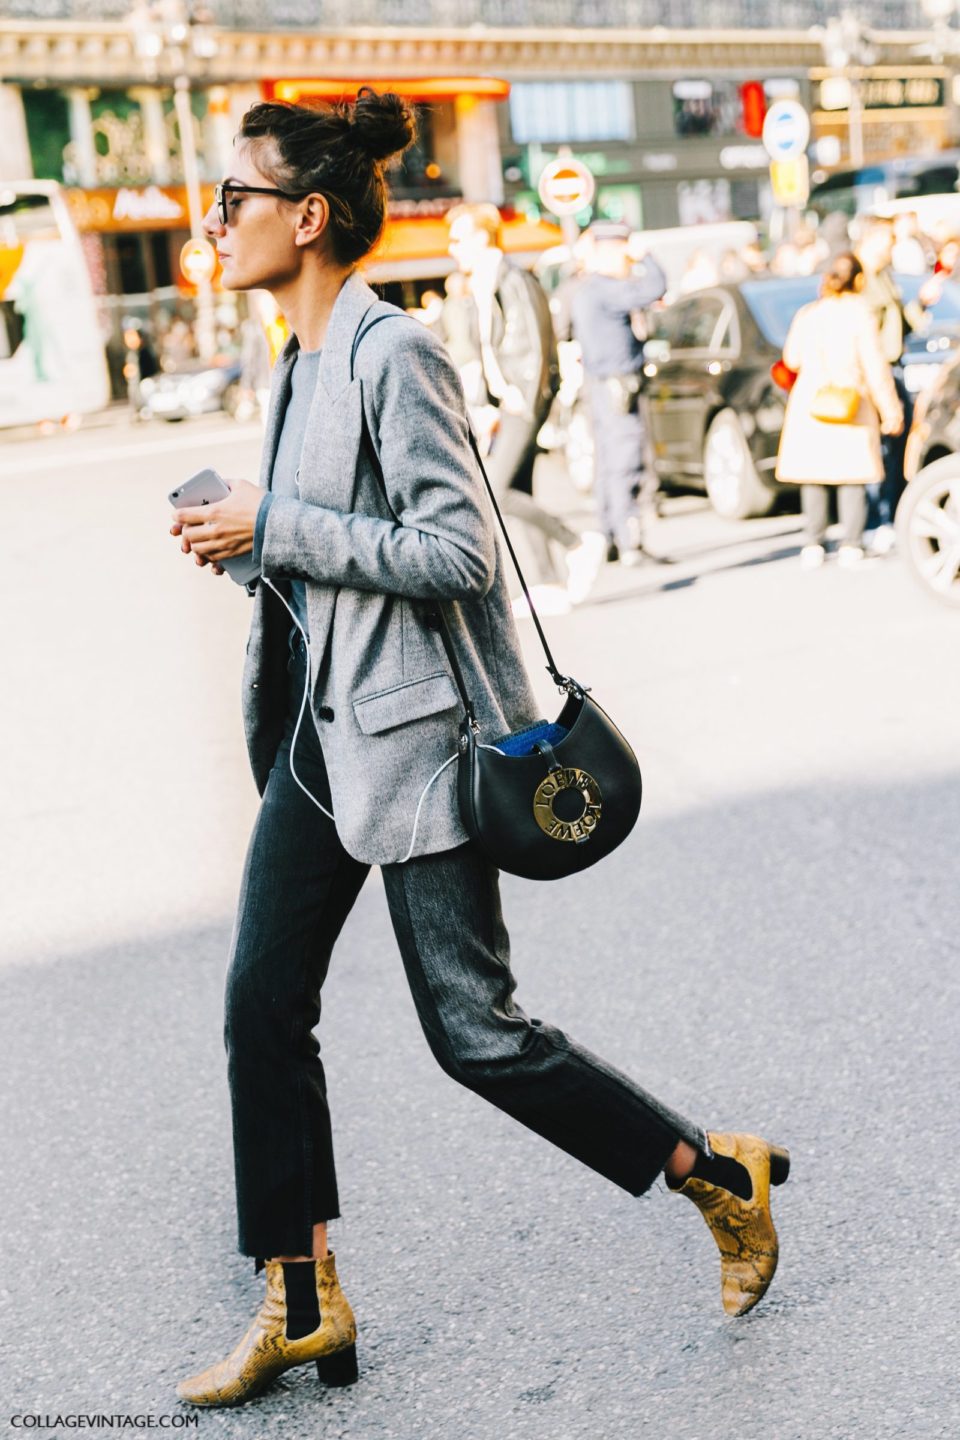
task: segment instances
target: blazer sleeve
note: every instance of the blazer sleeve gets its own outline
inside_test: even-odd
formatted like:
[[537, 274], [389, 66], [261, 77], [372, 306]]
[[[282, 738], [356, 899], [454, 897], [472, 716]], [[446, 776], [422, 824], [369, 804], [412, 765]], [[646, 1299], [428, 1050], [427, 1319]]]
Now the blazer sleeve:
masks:
[[[466, 410], [459, 378], [441, 342], [417, 320], [400, 318], [377, 330], [379, 345], [370, 340], [358, 348], [357, 373], [363, 381], [365, 411], [382, 467], [384, 491], [394, 519], [353, 512], [345, 513], [290, 497], [274, 496], [264, 519], [260, 565], [267, 578], [299, 578], [324, 585], [395, 594], [413, 599], [466, 599], [483, 597], [492, 585], [496, 568], [496, 546], [483, 484], [470, 443]], [[362, 452], [358, 464], [371, 465]]]
[[881, 428], [885, 431], [895, 430], [904, 421], [903, 408], [894, 383], [891, 368], [883, 351], [880, 334], [871, 313], [863, 306], [857, 334], [858, 357], [866, 382], [868, 395], [877, 409], [880, 418]]

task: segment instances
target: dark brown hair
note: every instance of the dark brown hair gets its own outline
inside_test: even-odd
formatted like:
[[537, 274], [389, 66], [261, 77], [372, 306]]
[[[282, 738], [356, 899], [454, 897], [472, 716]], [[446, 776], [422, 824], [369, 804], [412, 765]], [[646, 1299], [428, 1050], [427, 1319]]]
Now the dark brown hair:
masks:
[[857, 278], [862, 272], [861, 263], [852, 252], [845, 252], [835, 256], [823, 274], [820, 293], [822, 297], [831, 297], [855, 291]]
[[356, 103], [318, 107], [266, 101], [253, 106], [243, 117], [237, 140], [253, 144], [258, 168], [280, 188], [291, 193], [322, 192], [330, 206], [330, 232], [333, 255], [339, 264], [355, 264], [377, 244], [384, 226], [387, 200], [386, 162], [405, 151], [417, 136], [414, 110], [397, 93], [378, 94], [366, 85], [358, 91]]

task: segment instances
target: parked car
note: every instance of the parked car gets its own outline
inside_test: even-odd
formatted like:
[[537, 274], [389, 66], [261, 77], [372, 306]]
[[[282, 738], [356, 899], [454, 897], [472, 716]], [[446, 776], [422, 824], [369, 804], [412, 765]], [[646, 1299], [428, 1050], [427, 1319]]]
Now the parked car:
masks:
[[241, 366], [239, 360], [213, 365], [198, 361], [171, 372], [163, 372], [141, 382], [142, 415], [146, 418], [159, 418], [172, 422], [198, 415], [223, 410], [234, 414], [239, 388]]
[[[817, 297], [820, 276], [804, 277], [763, 277], [694, 292], [651, 314], [651, 335], [645, 346], [644, 389], [654, 466], [661, 482], [704, 490], [719, 515], [736, 520], [768, 513], [782, 489], [773, 477], [787, 396], [772, 377], [771, 368], [780, 358], [791, 320], [799, 308]], [[922, 393], [960, 343], [960, 287], [948, 282], [931, 314], [926, 332], [909, 335], [904, 360], [904, 382], [912, 392]], [[905, 299], [915, 298], [922, 277], [897, 275], [896, 280]]]
[[892, 202], [903, 201], [906, 208], [917, 209], [917, 201], [929, 196], [955, 196], [960, 188], [960, 152], [953, 150], [901, 157], [835, 172], [812, 186], [807, 208], [822, 217], [837, 210], [849, 216], [876, 211], [883, 212]]
[[897, 509], [896, 524], [899, 551], [913, 578], [936, 599], [960, 610], [960, 353], [941, 369], [935, 381], [918, 400], [906, 451], [905, 470], [908, 483]]

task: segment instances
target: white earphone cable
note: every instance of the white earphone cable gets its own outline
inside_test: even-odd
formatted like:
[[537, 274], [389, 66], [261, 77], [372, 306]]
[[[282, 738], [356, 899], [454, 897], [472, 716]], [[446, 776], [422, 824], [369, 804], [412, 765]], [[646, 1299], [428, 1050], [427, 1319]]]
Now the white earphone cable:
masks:
[[[261, 576], [262, 580], [279, 598], [290, 615], [303, 640], [306, 652], [306, 677], [300, 708], [289, 751], [289, 767], [291, 775], [297, 785], [320, 810], [326, 816], [335, 822], [334, 814], [325, 808], [298, 776], [294, 763], [294, 753], [297, 739], [307, 704], [312, 670], [309, 646], [306, 634], [298, 618], [285, 598], [266, 576]], [[422, 808], [429, 790], [442, 773], [459, 758], [459, 750], [440, 765], [424, 786], [419, 799], [413, 824], [410, 843], [407, 852], [399, 863], [405, 863], [412, 858]], [[494, 746], [481, 745], [480, 748], [496, 750]]]
[[301, 635], [306, 653], [306, 671], [304, 688], [297, 720], [289, 751], [289, 767], [291, 775], [297, 785], [325, 816], [336, 822], [333, 813], [325, 808], [298, 776], [294, 763], [294, 752], [308, 698], [311, 678], [311, 662], [309, 646], [306, 634], [298, 618], [283, 595], [266, 577], [262, 576], [263, 581], [278, 597], [284, 605]]

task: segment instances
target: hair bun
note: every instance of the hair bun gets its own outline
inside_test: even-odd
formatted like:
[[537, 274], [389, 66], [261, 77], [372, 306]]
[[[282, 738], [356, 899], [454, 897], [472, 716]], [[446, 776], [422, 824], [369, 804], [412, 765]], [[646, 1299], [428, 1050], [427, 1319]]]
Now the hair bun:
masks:
[[413, 109], [402, 97], [394, 93], [377, 94], [370, 86], [360, 86], [352, 111], [351, 128], [359, 144], [374, 160], [383, 161], [406, 150], [416, 137], [416, 123]]

